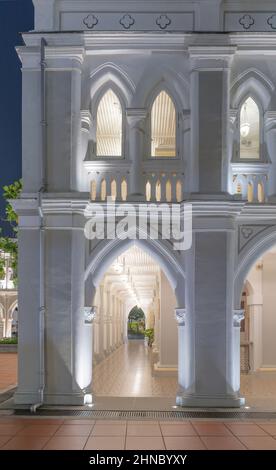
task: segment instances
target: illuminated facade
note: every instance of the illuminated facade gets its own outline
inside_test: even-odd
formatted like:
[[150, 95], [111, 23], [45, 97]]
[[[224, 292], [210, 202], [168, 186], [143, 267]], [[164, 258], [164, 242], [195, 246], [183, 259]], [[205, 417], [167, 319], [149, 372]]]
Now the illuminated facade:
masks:
[[[23, 92], [23, 194], [14, 204], [19, 217], [19, 329], [19, 386], [15, 398], [17, 404], [45, 403], [78, 405], [90, 402], [93, 387], [92, 364], [125, 340], [124, 330], [129, 309], [138, 303], [143, 304], [149, 318], [160, 314], [161, 328], [156, 347], [158, 373], [177, 368], [179, 387], [175, 403], [185, 406], [239, 407], [242, 402], [240, 395], [240, 327], [244, 314], [241, 302], [245, 280], [250, 269], [262, 255], [276, 243], [276, 66], [274, 61], [276, 46], [276, 11], [274, 2], [205, 0], [140, 1], [126, 0], [33, 0], [35, 7], [35, 31], [22, 34], [25, 45], [17, 49], [22, 62]], [[116, 205], [131, 203], [138, 207], [147, 202], [183, 205], [190, 201], [193, 209], [193, 245], [189, 251], [176, 251], [168, 240], [139, 239], [134, 245], [133, 240], [86, 240], [84, 236], [85, 214], [92, 213], [96, 202], [105, 206], [109, 195]], [[139, 268], [133, 273], [118, 272], [123, 253], [138, 247], [154, 261], [139, 284]], [[164, 310], [156, 304], [162, 295], [162, 283], [170, 301]], [[178, 348], [173, 359], [169, 356], [178, 341]]]

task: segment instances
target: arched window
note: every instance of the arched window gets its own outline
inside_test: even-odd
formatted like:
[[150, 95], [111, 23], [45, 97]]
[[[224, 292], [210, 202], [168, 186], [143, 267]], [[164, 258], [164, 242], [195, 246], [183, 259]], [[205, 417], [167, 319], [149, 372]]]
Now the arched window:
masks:
[[122, 157], [122, 107], [119, 98], [110, 88], [102, 97], [99, 103], [97, 113], [97, 124], [96, 139], [97, 157]]
[[176, 113], [175, 106], [171, 98], [165, 91], [161, 91], [156, 98], [152, 106], [151, 115], [151, 157], [176, 157]]
[[260, 113], [259, 108], [255, 101], [249, 96], [243, 103], [240, 110], [240, 159], [260, 159]]

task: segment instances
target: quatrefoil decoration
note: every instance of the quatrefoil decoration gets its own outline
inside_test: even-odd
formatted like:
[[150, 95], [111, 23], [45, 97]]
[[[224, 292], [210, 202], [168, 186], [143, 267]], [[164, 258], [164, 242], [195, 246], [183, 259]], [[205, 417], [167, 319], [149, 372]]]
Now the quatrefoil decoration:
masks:
[[171, 23], [171, 19], [165, 14], [163, 14], [158, 17], [160, 18], [157, 18], [156, 23], [159, 27], [161, 29], [166, 29]]
[[91, 14], [89, 14], [83, 19], [83, 23], [87, 26], [88, 29], [93, 29], [98, 23], [98, 19], [95, 15]]
[[251, 27], [255, 22], [254, 18], [250, 15], [249, 14], [245, 14], [244, 16], [239, 19], [239, 23], [242, 25], [245, 30], [249, 30]]
[[135, 22], [134, 18], [130, 15], [129, 14], [125, 14], [120, 20], [120, 24], [125, 28], [123, 29], [130, 29], [133, 25]]
[[276, 28], [276, 16], [275, 14], [273, 15], [267, 19], [267, 23], [269, 24], [271, 28], [275, 30]]
[[253, 233], [253, 229], [249, 227], [243, 227], [241, 230], [242, 234], [245, 239], [249, 239]]

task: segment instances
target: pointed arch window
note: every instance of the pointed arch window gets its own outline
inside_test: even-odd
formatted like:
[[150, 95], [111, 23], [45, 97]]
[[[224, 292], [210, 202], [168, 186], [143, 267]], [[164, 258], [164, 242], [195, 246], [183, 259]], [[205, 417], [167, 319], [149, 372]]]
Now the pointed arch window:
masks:
[[101, 99], [98, 106], [97, 112], [96, 149], [96, 153], [97, 157], [122, 157], [122, 107], [118, 96], [110, 89], [108, 89]]
[[240, 110], [240, 159], [260, 159], [260, 111], [258, 106], [254, 100], [249, 96], [242, 104]]
[[158, 94], [153, 103], [151, 111], [151, 157], [163, 157], [167, 158], [172, 157], [176, 157], [176, 110], [173, 101], [166, 91], [163, 90]]

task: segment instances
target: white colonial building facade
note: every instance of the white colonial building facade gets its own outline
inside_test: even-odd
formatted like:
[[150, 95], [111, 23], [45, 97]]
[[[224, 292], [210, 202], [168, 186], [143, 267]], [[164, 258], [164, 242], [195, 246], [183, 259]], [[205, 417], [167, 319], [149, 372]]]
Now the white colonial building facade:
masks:
[[[24, 46], [16, 48], [22, 63], [23, 92], [23, 194], [13, 205], [19, 215], [19, 377], [16, 404], [36, 403], [80, 405], [93, 400], [93, 366], [126, 341], [127, 316], [132, 307], [140, 304], [146, 315], [147, 326], [155, 329], [153, 374], [178, 374], [177, 404], [184, 406], [239, 407], [243, 402], [240, 392], [240, 350], [243, 356], [243, 367], [276, 367], [276, 354], [262, 346], [273, 339], [272, 328], [276, 326], [270, 304], [276, 302], [271, 275], [276, 255], [272, 248], [276, 241], [276, 9], [274, 1], [204, 0], [140, 0], [33, 0], [35, 8], [35, 30], [23, 34]], [[192, 245], [189, 250], [175, 250], [171, 240], [155, 239], [139, 227], [126, 238], [87, 240], [83, 234], [87, 218], [99, 204], [106, 210], [108, 197], [119, 207], [143, 208], [146, 203], [179, 207], [182, 215], [186, 202], [192, 205], [193, 228]], [[263, 293], [268, 281], [272, 298], [267, 305], [268, 313], [262, 330]]]

